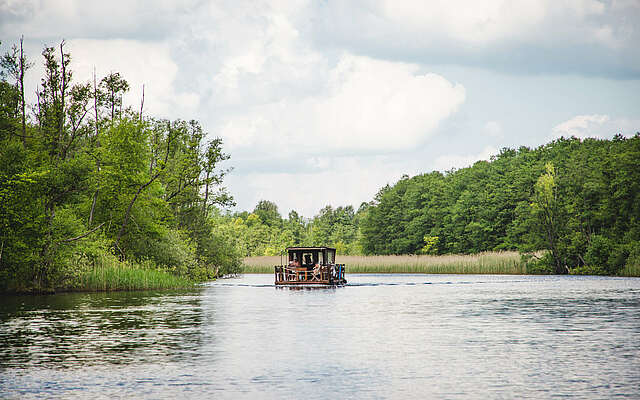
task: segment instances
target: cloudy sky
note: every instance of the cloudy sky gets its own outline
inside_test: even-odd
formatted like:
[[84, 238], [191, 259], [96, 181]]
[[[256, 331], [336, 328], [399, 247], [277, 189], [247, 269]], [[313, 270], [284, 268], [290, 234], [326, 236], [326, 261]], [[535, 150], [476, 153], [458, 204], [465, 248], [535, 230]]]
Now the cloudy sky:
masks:
[[125, 99], [128, 104], [139, 105], [142, 84], [145, 88], [145, 112], [160, 117], [200, 120], [211, 136], [222, 136], [234, 170], [226, 181], [241, 210], [252, 209], [260, 199], [275, 200], [284, 216], [293, 208], [309, 218], [327, 203], [336, 206], [369, 202], [381, 186], [397, 181], [402, 175], [464, 167], [498, 152], [502, 147], [537, 146], [562, 135], [611, 137], [618, 132], [631, 137], [640, 127], [640, 0], [452, 0], [440, 1], [366, 0], [172, 1], [0, 0], [0, 37], [4, 50], [23, 33], [27, 52], [38, 65], [31, 71], [30, 92], [34, 92], [42, 66], [39, 54], [44, 45], [54, 45], [64, 38], [71, 53], [75, 81], [88, 81], [95, 66], [99, 76], [118, 70], [130, 83], [132, 89]]

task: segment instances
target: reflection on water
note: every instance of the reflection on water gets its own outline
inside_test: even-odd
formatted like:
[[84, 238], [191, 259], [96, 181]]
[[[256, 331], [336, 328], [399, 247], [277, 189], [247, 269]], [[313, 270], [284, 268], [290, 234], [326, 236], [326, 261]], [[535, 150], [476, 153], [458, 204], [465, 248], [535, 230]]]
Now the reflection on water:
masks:
[[81, 294], [75, 293], [50, 296], [3, 296], [0, 308], [0, 341], [4, 344], [0, 349], [0, 364], [5, 368], [30, 368], [35, 367], [62, 368], [103, 364], [123, 364], [172, 360], [188, 357], [197, 357], [201, 342], [199, 326], [203, 320], [199, 291], [190, 293], [144, 292], [127, 292]]
[[202, 398], [346, 398], [494, 398], [572, 396], [593, 398], [640, 397], [640, 279], [575, 277], [412, 275], [351, 275], [349, 286], [334, 288], [274, 288], [271, 275], [249, 275], [238, 279], [222, 280], [192, 291], [70, 294], [47, 296], [9, 296], [0, 298], [0, 397], [48, 398], [125, 397], [175, 398], [179, 396]]

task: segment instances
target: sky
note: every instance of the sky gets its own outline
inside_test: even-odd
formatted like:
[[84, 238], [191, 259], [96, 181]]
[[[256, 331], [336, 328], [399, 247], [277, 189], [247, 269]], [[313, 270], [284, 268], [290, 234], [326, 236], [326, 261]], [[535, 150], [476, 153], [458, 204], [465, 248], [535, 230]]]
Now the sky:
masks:
[[640, 128], [640, 0], [432, 0], [336, 0], [174, 1], [0, 0], [0, 38], [3, 52], [23, 34], [26, 53], [36, 63], [27, 79], [27, 92], [33, 97], [42, 69], [41, 49], [65, 40], [76, 82], [89, 81], [95, 68], [99, 77], [117, 71], [131, 84], [124, 103], [139, 107], [143, 84], [145, 89], [144, 113], [158, 117], [199, 120], [211, 137], [221, 137], [231, 158], [223, 166], [234, 168], [224, 182], [237, 203], [235, 210], [252, 210], [261, 199], [276, 202], [283, 217], [292, 209], [309, 218], [326, 205], [358, 207], [362, 202], [371, 201], [380, 188], [408, 175], [463, 168], [498, 153], [502, 148], [535, 147], [562, 136], [611, 138], [615, 134], [634, 135]]

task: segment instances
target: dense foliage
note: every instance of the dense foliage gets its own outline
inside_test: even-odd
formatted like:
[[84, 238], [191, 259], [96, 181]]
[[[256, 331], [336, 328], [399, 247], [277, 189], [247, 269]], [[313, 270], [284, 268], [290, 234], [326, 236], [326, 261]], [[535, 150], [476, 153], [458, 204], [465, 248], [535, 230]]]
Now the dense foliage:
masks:
[[192, 280], [208, 279], [220, 274], [236, 271], [239, 266], [239, 256], [225, 238], [218, 233], [210, 215], [216, 204], [229, 205], [233, 201], [220, 186], [226, 171], [219, 169], [219, 163], [228, 158], [219, 139], [207, 141], [205, 132], [197, 121], [171, 121], [143, 116], [143, 102], [138, 111], [122, 106], [122, 95], [130, 89], [127, 81], [116, 72], [87, 83], [74, 83], [70, 56], [65, 50], [63, 41], [58, 48], [46, 47], [43, 51], [44, 69], [35, 104], [26, 104], [23, 85], [25, 75], [32, 64], [24, 57], [20, 43], [2, 57], [0, 77], [0, 290], [42, 290], [76, 287], [82, 274], [100, 265], [124, 263], [142, 268], [165, 270]]
[[546, 250], [544, 258], [537, 263], [541, 269], [557, 273], [565, 273], [586, 268], [593, 272], [615, 274], [629, 262], [638, 263], [640, 259], [640, 134], [628, 139], [619, 135], [610, 140], [562, 138], [535, 149], [522, 147], [517, 150], [504, 149], [489, 161], [479, 161], [471, 167], [444, 173], [434, 172], [400, 180], [395, 185], [382, 188], [371, 204], [361, 224], [362, 247], [365, 254], [450, 253], [473, 253], [496, 250], [518, 249], [524, 252]]
[[362, 209], [357, 214], [352, 206], [338, 207], [327, 206], [320, 210], [319, 214], [309, 220], [301, 216], [295, 211], [291, 211], [287, 218], [282, 218], [275, 203], [269, 201], [261, 200], [252, 212], [242, 212], [224, 215], [220, 214], [215, 218], [218, 228], [222, 234], [234, 243], [236, 250], [245, 256], [279, 255], [287, 246], [322, 245], [335, 247], [339, 254], [360, 254], [359, 225]]

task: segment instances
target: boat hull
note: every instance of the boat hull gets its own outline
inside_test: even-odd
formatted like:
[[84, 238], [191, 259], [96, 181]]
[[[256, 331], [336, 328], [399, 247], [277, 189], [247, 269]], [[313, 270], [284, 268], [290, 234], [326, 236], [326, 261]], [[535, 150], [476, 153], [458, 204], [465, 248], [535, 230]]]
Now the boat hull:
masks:
[[339, 286], [346, 285], [347, 282], [345, 278], [341, 280], [332, 281], [326, 280], [299, 281], [275, 281], [275, 286]]

